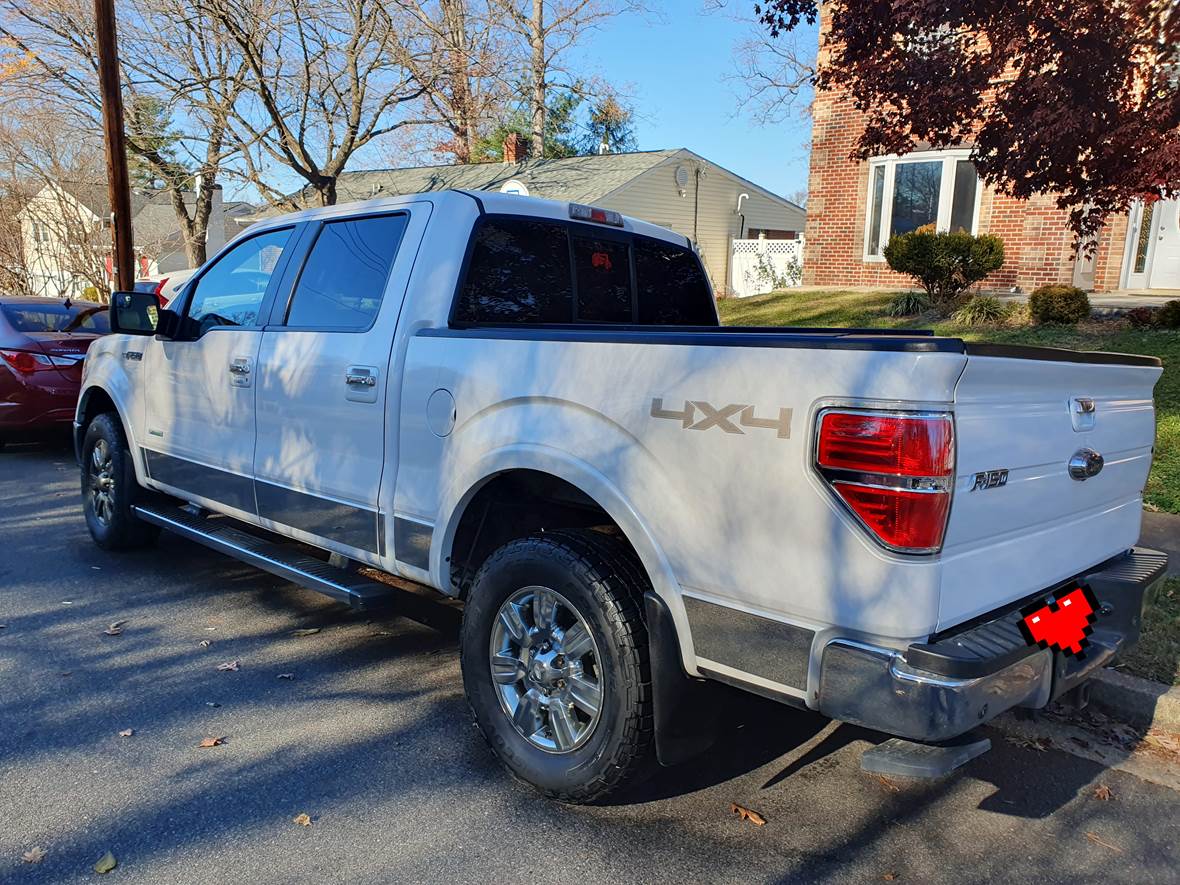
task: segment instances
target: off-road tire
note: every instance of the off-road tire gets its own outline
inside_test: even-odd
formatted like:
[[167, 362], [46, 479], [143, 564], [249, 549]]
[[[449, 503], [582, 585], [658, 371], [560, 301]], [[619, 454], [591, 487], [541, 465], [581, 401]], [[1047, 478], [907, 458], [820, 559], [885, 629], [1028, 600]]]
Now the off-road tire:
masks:
[[[147, 492], [138, 484], [132, 459], [118, 414], [108, 412], [97, 415], [86, 428], [81, 451], [81, 487], [84, 516], [92, 538], [97, 546], [107, 550], [126, 550], [147, 546], [155, 542], [159, 534], [159, 527], [142, 521], [135, 516], [131, 509], [134, 504], [146, 497]], [[104, 520], [96, 513], [94, 500], [91, 491], [92, 478], [91, 467], [95, 449], [101, 442], [105, 444], [110, 456], [110, 468], [108, 472], [114, 483], [111, 493], [113, 502], [108, 518]]]
[[[650, 585], [632, 550], [610, 536], [588, 530], [560, 530], [512, 541], [495, 551], [480, 567], [465, 606], [460, 645], [465, 692], [477, 726], [508, 772], [552, 798], [572, 804], [600, 803], [624, 790], [655, 768], [651, 677], [647, 629], [643, 619], [643, 594]], [[502, 604], [519, 589], [533, 585], [551, 588], [573, 604], [589, 627], [602, 657], [603, 700], [596, 728], [583, 745], [565, 753], [545, 752], [520, 734], [503, 708], [491, 676], [490, 635]]]

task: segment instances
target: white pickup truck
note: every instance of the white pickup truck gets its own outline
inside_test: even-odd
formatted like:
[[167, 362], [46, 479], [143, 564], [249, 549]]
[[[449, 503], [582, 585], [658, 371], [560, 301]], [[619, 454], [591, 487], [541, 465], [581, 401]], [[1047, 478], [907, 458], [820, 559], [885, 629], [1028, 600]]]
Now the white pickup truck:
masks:
[[[499, 194], [441, 192], [303, 212], [258, 223], [201, 268], [167, 311], [149, 294], [117, 293], [111, 314], [116, 333], [91, 347], [75, 421], [85, 516], [96, 544], [113, 550], [147, 543], [161, 527], [368, 610], [383, 605], [432, 624], [459, 618], [464, 685], [477, 724], [507, 768], [549, 795], [573, 802], [601, 800], [636, 779], [656, 758], [669, 765], [707, 747], [720, 682], [887, 733], [931, 753], [1013, 706], [1037, 708], [1084, 691], [1083, 679], [1136, 642], [1145, 594], [1162, 576], [1167, 558], [1136, 547], [1155, 431], [1152, 390], [1162, 371], [1155, 358], [980, 345], [913, 331], [721, 328], [711, 289], [692, 244], [673, 232], [596, 208]], [[1083, 585], [1098, 603], [1084, 657], [1037, 645], [1021, 635], [1021, 609]]]

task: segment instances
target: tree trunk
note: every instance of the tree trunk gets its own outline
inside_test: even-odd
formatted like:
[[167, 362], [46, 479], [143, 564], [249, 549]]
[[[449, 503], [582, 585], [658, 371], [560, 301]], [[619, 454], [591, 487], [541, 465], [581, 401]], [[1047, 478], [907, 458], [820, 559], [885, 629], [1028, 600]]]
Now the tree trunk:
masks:
[[321, 175], [310, 181], [315, 197], [316, 205], [323, 207], [335, 205], [337, 201], [337, 176]]
[[466, 0], [441, 0], [441, 5], [447, 44], [446, 70], [451, 87], [451, 96], [453, 152], [457, 161], [463, 164], [470, 163], [474, 156], [477, 137], [473, 93], [470, 76], [469, 41], [466, 19]]
[[530, 156], [536, 160], [544, 157], [544, 137], [546, 114], [546, 83], [547, 75], [545, 53], [544, 0], [533, 0], [533, 8], [530, 31], [532, 96], [531, 101], [531, 135]]

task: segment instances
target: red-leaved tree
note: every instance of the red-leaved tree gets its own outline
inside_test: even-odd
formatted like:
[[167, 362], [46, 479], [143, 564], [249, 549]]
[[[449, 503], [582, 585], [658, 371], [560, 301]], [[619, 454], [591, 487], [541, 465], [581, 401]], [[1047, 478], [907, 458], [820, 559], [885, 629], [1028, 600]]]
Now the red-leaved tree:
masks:
[[[1126, 210], [1135, 199], [1151, 201], [1180, 193], [1180, 5], [1174, 0], [827, 0], [830, 27], [822, 39], [830, 55], [815, 77], [817, 89], [844, 89], [868, 122], [856, 150], [859, 157], [912, 151], [921, 143], [937, 148], [971, 143], [978, 172], [987, 182], [1017, 197], [1054, 193], [1081, 241], [1092, 237], [1110, 214]], [[769, 0], [755, 5], [756, 13], [774, 38], [818, 17], [817, 0]]]

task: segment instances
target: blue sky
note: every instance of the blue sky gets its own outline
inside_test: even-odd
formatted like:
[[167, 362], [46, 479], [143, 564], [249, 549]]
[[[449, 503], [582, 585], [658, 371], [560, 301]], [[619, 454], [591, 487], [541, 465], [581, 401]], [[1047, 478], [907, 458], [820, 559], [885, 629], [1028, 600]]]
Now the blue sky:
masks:
[[[664, 5], [658, 21], [648, 23], [633, 16], [614, 19], [587, 37], [579, 48], [580, 64], [593, 69], [612, 82], [630, 89], [638, 116], [637, 133], [640, 150], [686, 147], [784, 197], [807, 186], [810, 119], [796, 110], [786, 123], [758, 126], [737, 110], [736, 84], [726, 81], [735, 73], [734, 47], [750, 34], [753, 23], [734, 20], [734, 13], [750, 13], [753, 0], [730, 0], [728, 12], [704, 12], [702, 0], [678, 0]], [[800, 45], [816, 45], [815, 28], [799, 33]]]

